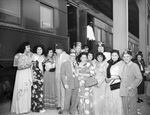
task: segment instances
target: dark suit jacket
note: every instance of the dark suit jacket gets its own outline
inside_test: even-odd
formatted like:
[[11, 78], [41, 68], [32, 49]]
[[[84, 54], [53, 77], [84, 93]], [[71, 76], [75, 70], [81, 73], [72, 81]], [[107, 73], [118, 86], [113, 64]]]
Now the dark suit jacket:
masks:
[[143, 71], [141, 69], [140, 63], [136, 60], [135, 63], [138, 64], [139, 67], [141, 72], [145, 73], [143, 72], [145, 72], [145, 64], [144, 60], [141, 60], [141, 64], [143, 68]]

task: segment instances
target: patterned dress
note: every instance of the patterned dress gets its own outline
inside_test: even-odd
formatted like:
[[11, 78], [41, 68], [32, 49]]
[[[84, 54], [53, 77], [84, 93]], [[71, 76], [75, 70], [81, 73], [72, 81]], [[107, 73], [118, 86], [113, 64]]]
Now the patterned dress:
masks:
[[18, 68], [17, 73], [16, 71], [15, 87], [14, 85], [13, 97], [12, 101], [11, 112], [18, 114], [21, 113], [25, 113], [30, 112], [31, 104], [31, 93], [32, 77], [32, 72], [31, 67], [30, 67], [32, 63], [32, 59], [31, 55], [27, 55], [20, 53], [19, 53], [15, 55], [14, 62], [14, 66], [17, 66]]
[[39, 58], [34, 58], [34, 62], [35, 61], [33, 65], [33, 77], [34, 81], [33, 79], [32, 93], [31, 106], [31, 110], [34, 112], [39, 112], [44, 109], [43, 98], [43, 72], [40, 68], [40, 64], [44, 58], [39, 60], [37, 59]]
[[[93, 111], [92, 98], [93, 94], [92, 96], [93, 92], [92, 87], [85, 88], [85, 87], [84, 85], [87, 78], [87, 77], [79, 75], [78, 77], [79, 81], [79, 115], [93, 115]], [[79, 65], [78, 72], [84, 74], [84, 73], [86, 74], [90, 74], [90, 63], [87, 63], [85, 64], [82, 66], [81, 67], [79, 63]]]
[[96, 64], [95, 71], [95, 77], [98, 81], [98, 85], [96, 85], [93, 89], [93, 101], [94, 115], [106, 115], [103, 113], [104, 109], [105, 100], [106, 86], [106, 80], [105, 82], [106, 76], [106, 70], [108, 65], [107, 61], [102, 61], [104, 62], [98, 63]]
[[56, 80], [55, 75], [55, 63], [54, 59], [46, 59], [47, 61], [46, 60], [45, 65], [44, 80], [44, 108], [47, 109], [54, 109], [56, 108], [57, 96]]

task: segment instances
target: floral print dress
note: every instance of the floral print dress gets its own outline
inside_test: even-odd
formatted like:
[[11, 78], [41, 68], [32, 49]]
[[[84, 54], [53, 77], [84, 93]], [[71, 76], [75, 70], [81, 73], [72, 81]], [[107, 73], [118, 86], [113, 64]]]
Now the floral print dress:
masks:
[[[84, 85], [87, 78], [87, 77], [79, 75], [78, 77], [79, 81], [79, 115], [93, 115], [93, 105], [92, 103], [93, 91], [92, 87], [90, 87], [86, 88]], [[87, 63], [85, 64], [82, 66], [81, 67], [79, 63], [79, 65], [78, 72], [84, 74], [84, 73], [86, 74], [90, 74], [90, 63]]]
[[39, 112], [44, 109], [43, 96], [43, 71], [41, 71], [41, 69], [39, 67], [39, 62], [40, 61], [36, 60], [33, 65], [33, 78], [34, 76], [33, 80], [34, 78], [33, 82], [32, 91], [31, 106], [31, 110], [34, 112]]
[[98, 81], [98, 84], [97, 85], [93, 87], [93, 101], [94, 115], [105, 115], [103, 111], [104, 111], [105, 107], [104, 109], [105, 102], [106, 86], [107, 85], [105, 80], [106, 78], [106, 70], [108, 65], [107, 61], [102, 61], [104, 62], [97, 62], [96, 66], [94, 70], [95, 70], [95, 77]]

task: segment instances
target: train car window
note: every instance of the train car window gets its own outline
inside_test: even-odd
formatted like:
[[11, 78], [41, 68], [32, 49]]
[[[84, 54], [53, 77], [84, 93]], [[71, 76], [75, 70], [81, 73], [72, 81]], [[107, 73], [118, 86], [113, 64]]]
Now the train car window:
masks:
[[21, 21], [20, 17], [21, 19], [21, 1], [19, 0], [0, 0], [0, 20], [6, 22], [14, 23], [19, 24]]
[[47, 6], [41, 5], [40, 8], [40, 28], [44, 30], [51, 31], [53, 31], [53, 8]]
[[105, 30], [102, 30], [102, 42], [104, 42], [106, 44], [107, 41], [105, 40], [107, 39], [106, 34], [107, 34]]
[[110, 45], [112, 49], [113, 47], [113, 34], [112, 33], [108, 34], [110, 35]]
[[98, 28], [97, 37], [97, 41], [101, 41], [102, 37], [101, 39], [101, 29]]

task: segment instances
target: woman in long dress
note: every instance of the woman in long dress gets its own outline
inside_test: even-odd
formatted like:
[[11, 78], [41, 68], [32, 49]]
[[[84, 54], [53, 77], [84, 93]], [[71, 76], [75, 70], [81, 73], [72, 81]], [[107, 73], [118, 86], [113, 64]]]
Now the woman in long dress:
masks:
[[145, 68], [146, 66], [144, 61], [142, 52], [140, 51], [136, 54], [135, 59], [135, 61], [133, 62], [137, 63], [137, 64], [139, 67], [143, 78], [142, 81], [138, 87], [138, 102], [137, 100], [138, 103], [143, 102], [142, 98], [143, 98], [145, 91], [144, 93], [145, 89], [145, 82], [146, 78], [144, 74], [145, 72]]
[[95, 73], [95, 77], [98, 81], [98, 83], [95, 87], [94, 85], [93, 92], [93, 103], [94, 111], [94, 115], [106, 115], [103, 113], [104, 109], [105, 99], [106, 83], [105, 78], [106, 80], [106, 70], [108, 65], [107, 61], [104, 60], [106, 59], [103, 53], [99, 52], [96, 56], [97, 64], [96, 62]]
[[14, 87], [13, 96], [11, 108], [11, 112], [18, 114], [25, 113], [26, 113], [30, 112], [31, 106], [31, 93], [32, 77], [32, 72], [31, 68], [32, 62], [32, 53], [30, 51], [30, 44], [27, 42], [23, 42], [19, 47], [18, 51], [14, 58], [14, 66], [18, 68], [17, 69], [15, 83]]
[[150, 106], [150, 56], [149, 54], [148, 61], [148, 66], [145, 70], [146, 79], [145, 83], [146, 81], [145, 86], [145, 94], [147, 98], [147, 102]]
[[92, 96], [93, 92], [92, 87], [85, 87], [85, 82], [88, 77], [90, 77], [90, 66], [91, 66], [89, 62], [87, 62], [87, 54], [85, 53], [81, 53], [80, 56], [80, 61], [79, 66], [77, 70], [78, 71], [79, 87], [79, 115], [93, 115], [93, 111], [92, 98], [93, 94]]
[[56, 89], [57, 89], [56, 87], [55, 72], [55, 60], [53, 55], [53, 51], [52, 48], [48, 48], [47, 55], [47, 56], [44, 62], [45, 67], [44, 78], [44, 108], [47, 109], [55, 109], [56, 107], [57, 96], [56, 92], [57, 94]]
[[123, 60], [122, 62], [119, 55], [119, 51], [117, 50], [112, 50], [111, 55], [111, 60], [109, 60], [109, 64], [107, 70], [107, 76], [106, 80], [107, 84], [106, 89], [106, 95], [105, 102], [104, 115], [124, 115], [123, 109], [122, 100], [120, 96], [120, 88], [114, 89], [116, 90], [111, 90], [110, 87], [111, 84], [115, 84], [116, 83], [121, 82], [120, 76], [123, 68]]
[[31, 106], [31, 110], [34, 112], [44, 112], [45, 110], [44, 111], [43, 95], [43, 67], [42, 63], [44, 62], [45, 56], [43, 55], [44, 49], [42, 45], [38, 45], [34, 47], [34, 53], [36, 54], [33, 54], [33, 68], [32, 66], [33, 72], [33, 82], [32, 91]]

